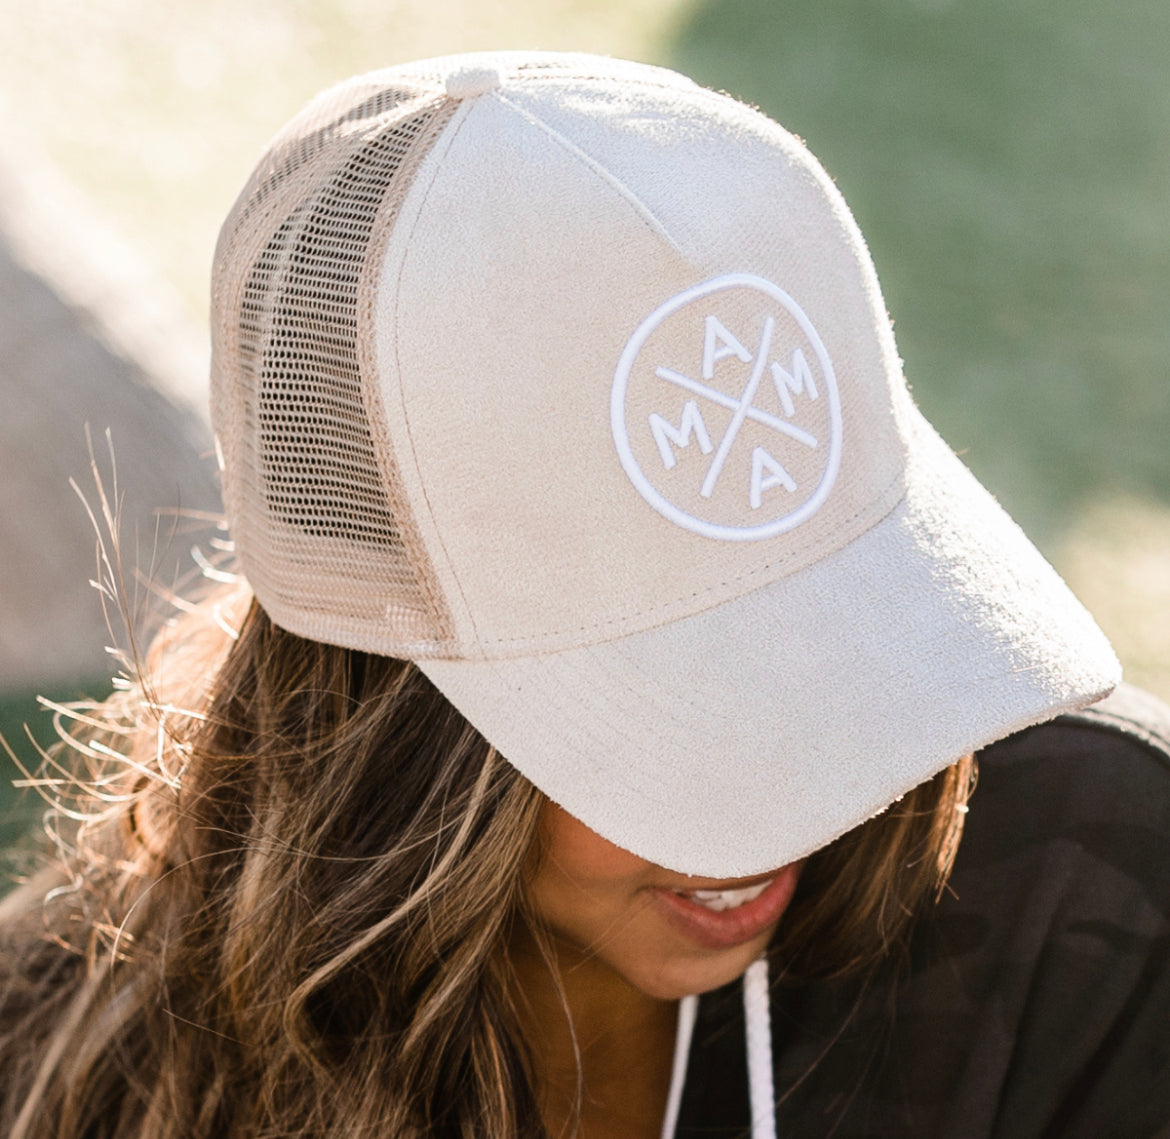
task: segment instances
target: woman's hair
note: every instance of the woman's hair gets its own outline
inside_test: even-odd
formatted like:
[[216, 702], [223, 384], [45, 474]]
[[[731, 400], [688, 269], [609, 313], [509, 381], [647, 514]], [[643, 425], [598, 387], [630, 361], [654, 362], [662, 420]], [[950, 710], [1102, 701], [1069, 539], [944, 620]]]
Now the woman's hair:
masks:
[[[47, 757], [42, 780], [56, 802], [53, 827], [61, 859], [0, 903], [0, 1132], [14, 1139], [115, 1136], [142, 1139], [358, 1135], [543, 1136], [505, 948], [512, 922], [534, 922], [524, 903], [525, 866], [536, 841], [544, 796], [494, 751], [412, 664], [304, 640], [277, 627], [241, 589], [203, 604], [157, 638], [137, 681], [94, 710], [76, 713], [66, 746]], [[969, 759], [949, 769], [810, 859], [773, 947], [777, 969], [798, 980], [864, 969], [894, 950], [915, 912], [946, 881], [973, 769]]]

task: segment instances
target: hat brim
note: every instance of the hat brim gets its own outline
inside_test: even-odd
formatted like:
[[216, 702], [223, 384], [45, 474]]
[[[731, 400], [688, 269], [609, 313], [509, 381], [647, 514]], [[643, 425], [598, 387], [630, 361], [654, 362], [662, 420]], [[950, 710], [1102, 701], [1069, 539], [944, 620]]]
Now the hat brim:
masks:
[[870, 817], [956, 759], [1021, 728], [1102, 698], [1120, 681], [1120, 667], [1105, 637], [1049, 564], [918, 413], [914, 412], [906, 495], [886, 517], [847, 547], [802, 571], [688, 619], [588, 648], [523, 658], [481, 661], [425, 660], [418, 666], [485, 737], [548, 797], [606, 839], [654, 863], [681, 872], [719, 878], [759, 874], [802, 858]]

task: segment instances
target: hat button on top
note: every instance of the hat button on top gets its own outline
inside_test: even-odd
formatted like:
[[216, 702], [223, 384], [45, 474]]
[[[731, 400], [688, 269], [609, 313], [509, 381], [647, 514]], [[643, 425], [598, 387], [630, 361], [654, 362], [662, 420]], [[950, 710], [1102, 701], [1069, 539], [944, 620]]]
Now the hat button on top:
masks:
[[471, 66], [458, 69], [449, 74], [445, 80], [445, 91], [448, 96], [458, 100], [470, 98], [490, 92], [499, 88], [502, 81], [499, 73], [494, 67]]

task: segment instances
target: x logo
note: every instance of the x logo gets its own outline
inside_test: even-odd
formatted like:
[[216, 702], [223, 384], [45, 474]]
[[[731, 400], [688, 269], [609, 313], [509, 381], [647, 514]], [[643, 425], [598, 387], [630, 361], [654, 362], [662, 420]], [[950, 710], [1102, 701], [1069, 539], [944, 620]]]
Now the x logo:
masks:
[[755, 355], [751, 373], [739, 400], [666, 367], [658, 367], [655, 372], [659, 378], [681, 387], [733, 411], [733, 415], [710, 465], [700, 491], [703, 498], [710, 498], [731, 448], [746, 418], [750, 418], [793, 439], [811, 449], [817, 447], [817, 438], [790, 423], [752, 406], [754, 401], [770, 351], [775, 321], [769, 316], [765, 320], [760, 342]]
[[[618, 359], [610, 394], [610, 423], [619, 460], [636, 491], [663, 517], [691, 532], [719, 540], [753, 541], [783, 534], [812, 517], [827, 499], [840, 466], [842, 439], [841, 405], [832, 363], [815, 327], [791, 295], [764, 278], [744, 273], [732, 273], [707, 280], [664, 301], [637, 326]], [[732, 330], [757, 329], [758, 339], [753, 352]], [[712, 418], [726, 427], [712, 435], [705, 420]]]

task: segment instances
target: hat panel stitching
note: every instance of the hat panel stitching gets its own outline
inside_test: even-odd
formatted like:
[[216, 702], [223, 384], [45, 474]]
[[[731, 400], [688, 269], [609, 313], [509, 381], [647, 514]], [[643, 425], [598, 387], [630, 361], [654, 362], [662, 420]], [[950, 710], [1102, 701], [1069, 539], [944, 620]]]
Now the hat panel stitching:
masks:
[[[447, 155], [464, 128], [468, 118], [481, 99], [498, 99], [498, 92], [489, 92], [475, 100], [467, 100], [459, 106], [447, 126], [445, 139], [438, 144], [429, 156], [433, 163], [428, 183], [421, 191], [421, 197], [410, 221], [410, 229], [405, 237], [403, 255], [397, 269], [393, 293], [394, 300], [393, 319], [393, 347], [396, 371], [401, 375], [402, 369], [397, 332], [399, 327], [399, 315], [402, 292], [402, 280], [416, 230]], [[480, 638], [472, 610], [440, 529], [436, 521], [421, 469], [404, 394], [400, 384], [398, 390], [402, 418], [413, 464], [431, 525], [430, 529], [443, 555], [449, 576], [459, 593], [464, 613], [472, 629], [473, 643], [480, 643]], [[417, 182], [409, 188], [415, 189]]]
[[[390, 238], [419, 166], [434, 149], [459, 107], [455, 102], [436, 93], [432, 96], [433, 114], [424, 132], [415, 142], [396, 174], [397, 192], [392, 192], [384, 199], [373, 224], [361, 284], [361, 318], [365, 334], [358, 337], [357, 352], [366, 376], [377, 376], [374, 327], [376, 323], [377, 290], [376, 283]], [[423, 596], [431, 608], [434, 625], [431, 635], [421, 639], [422, 646], [454, 643], [453, 619], [446, 598], [437, 582], [398, 470], [398, 458], [391, 439], [382, 400], [364, 391], [370, 430], [380, 449], [379, 454], [388, 469], [385, 474], [386, 492], [395, 514]]]
[[517, 105], [500, 92], [495, 92], [497, 99], [526, 121], [541, 131], [610, 187], [630, 206], [653, 233], [668, 243], [672, 250], [685, 260], [691, 260], [648, 207], [634, 192], [600, 163], [562, 134], [524, 108]]
[[[575, 633], [587, 633], [604, 627], [627, 623], [640, 617], [645, 617], [677, 605], [690, 598], [697, 598], [775, 570], [794, 560], [805, 551], [799, 550], [789, 554], [687, 593], [683, 593], [633, 614], [605, 618], [595, 622], [544, 633], [535, 637], [486, 639], [481, 642], [484, 647], [489, 646], [522, 648], [528, 646], [538, 647], [543, 642]], [[886, 497], [903, 482], [904, 474], [900, 472], [888, 483], [874, 500], [842, 521], [841, 526], [846, 527], [872, 514], [874, 518], [871, 525], [875, 525], [891, 513], [905, 499], [905, 491], [890, 502]]]

